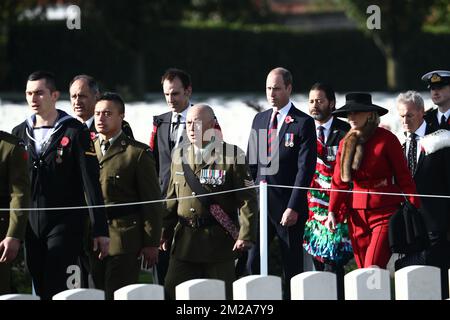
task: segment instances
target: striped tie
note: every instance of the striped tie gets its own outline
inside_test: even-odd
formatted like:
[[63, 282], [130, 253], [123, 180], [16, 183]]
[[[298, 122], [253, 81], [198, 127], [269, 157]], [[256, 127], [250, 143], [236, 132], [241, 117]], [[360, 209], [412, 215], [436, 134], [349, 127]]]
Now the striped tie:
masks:
[[268, 149], [267, 147], [268, 155], [269, 160], [272, 156], [272, 152], [276, 144], [277, 130], [277, 125], [278, 121], [277, 120], [277, 115], [280, 113], [277, 111], [275, 112], [274, 112], [269, 126], [268, 135]]
[[322, 144], [323, 146], [325, 143], [324, 128], [323, 126], [320, 126], [317, 128], [319, 132], [318, 138], [319, 140]]

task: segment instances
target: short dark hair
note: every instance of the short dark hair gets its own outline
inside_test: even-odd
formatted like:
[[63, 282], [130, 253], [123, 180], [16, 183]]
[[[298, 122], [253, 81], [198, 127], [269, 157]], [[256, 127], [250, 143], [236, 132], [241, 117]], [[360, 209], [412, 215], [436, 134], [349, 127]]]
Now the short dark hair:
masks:
[[100, 92], [98, 83], [97, 82], [92, 76], [84, 74], [81, 74], [76, 76], [70, 81], [69, 85], [69, 89], [75, 81], [80, 80], [84, 80], [87, 82], [88, 86], [93, 93], [95, 93], [95, 94]]
[[314, 84], [313, 84], [309, 91], [315, 90], [319, 90], [324, 92], [328, 100], [336, 102], [335, 92], [333, 88], [330, 84], [322, 82], [318, 82]]
[[161, 79], [161, 84], [162, 86], [165, 80], [172, 81], [176, 78], [178, 77], [182, 83], [184, 88], [185, 89], [186, 89], [191, 86], [192, 86], [191, 79], [190, 75], [186, 72], [183, 70], [175, 68], [170, 68], [166, 70]]
[[125, 104], [122, 98], [118, 93], [110, 92], [106, 92], [102, 94], [97, 101], [97, 103], [103, 100], [106, 101], [110, 101], [114, 102], [118, 105], [120, 114], [124, 114], [125, 112]]
[[46, 87], [52, 92], [56, 91], [56, 82], [54, 73], [48, 71], [44, 71], [40, 70], [34, 72], [29, 75], [27, 81], [35, 81], [39, 80], [44, 79], [46, 83]]

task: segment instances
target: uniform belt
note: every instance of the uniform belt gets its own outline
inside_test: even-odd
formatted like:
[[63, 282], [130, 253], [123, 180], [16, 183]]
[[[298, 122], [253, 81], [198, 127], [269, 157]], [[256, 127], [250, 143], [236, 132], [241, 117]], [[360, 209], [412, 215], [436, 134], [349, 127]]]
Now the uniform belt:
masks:
[[193, 228], [198, 228], [205, 227], [217, 224], [218, 223], [216, 219], [213, 218], [215, 217], [209, 216], [201, 217], [189, 218], [185, 218], [180, 216], [178, 217], [180, 225], [187, 226]]
[[140, 205], [134, 205], [132, 206], [124, 206], [110, 207], [106, 207], [107, 218], [110, 220], [119, 218], [127, 216], [131, 214], [135, 214], [140, 211], [141, 208]]
[[356, 186], [360, 188], [367, 189], [373, 189], [393, 185], [393, 178], [391, 177], [387, 177], [385, 178], [376, 179], [370, 180], [358, 181], [354, 181], [355, 185]]

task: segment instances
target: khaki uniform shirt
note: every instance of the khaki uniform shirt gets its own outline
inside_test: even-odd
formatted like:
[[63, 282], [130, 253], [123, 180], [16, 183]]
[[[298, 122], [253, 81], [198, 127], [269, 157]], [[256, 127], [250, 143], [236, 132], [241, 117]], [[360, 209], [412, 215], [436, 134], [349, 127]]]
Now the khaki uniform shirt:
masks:
[[20, 210], [20, 208], [30, 208], [30, 183], [27, 162], [28, 157], [23, 144], [19, 138], [2, 131], [0, 131], [0, 207], [4, 209], [10, 208], [10, 212], [4, 211], [0, 211], [0, 238], [2, 241], [5, 236], [19, 239], [23, 239], [26, 227], [28, 214], [27, 211]]
[[[131, 139], [122, 133], [112, 144], [103, 157], [99, 139], [95, 140], [95, 148], [100, 168], [100, 181], [105, 204], [116, 204], [160, 200], [161, 195], [153, 157], [148, 146], [144, 144]], [[164, 210], [162, 202], [148, 204], [110, 207], [106, 208], [108, 219], [110, 238], [110, 255], [115, 255], [127, 253], [137, 253], [144, 247], [152, 246], [158, 248], [161, 234], [161, 223]]]
[[[218, 141], [210, 144], [204, 151], [203, 161], [196, 157], [193, 145], [185, 145], [175, 149], [171, 169], [171, 176], [167, 196], [167, 204], [168, 213], [163, 222], [163, 231], [164, 237], [169, 239], [174, 231], [171, 254], [181, 260], [196, 262], [218, 262], [232, 259], [236, 256], [232, 250], [235, 240], [218, 224], [195, 228], [181, 225], [178, 221], [179, 216], [189, 219], [200, 217], [207, 217], [211, 216], [209, 209], [205, 208], [197, 198], [192, 197], [193, 193], [186, 181], [181, 161], [183, 152], [187, 154], [188, 163], [202, 184], [202, 186], [210, 192], [216, 192], [242, 188], [254, 185], [246, 164], [244, 152], [235, 146]], [[240, 228], [239, 239], [255, 242], [256, 238], [256, 220], [258, 209], [256, 192], [253, 188], [215, 195], [215, 200], [230, 217], [239, 217]], [[186, 199], [170, 200], [184, 197], [191, 197]]]

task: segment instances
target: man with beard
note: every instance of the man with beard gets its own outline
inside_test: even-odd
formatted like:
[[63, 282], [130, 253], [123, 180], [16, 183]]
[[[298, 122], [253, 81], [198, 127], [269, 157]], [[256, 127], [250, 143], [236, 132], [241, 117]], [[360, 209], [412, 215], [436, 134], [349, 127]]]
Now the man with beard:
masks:
[[[317, 159], [316, 170], [311, 185], [312, 189], [308, 191], [309, 216], [305, 226], [303, 242], [303, 247], [313, 258], [314, 267], [318, 271], [327, 271], [335, 273], [337, 277], [338, 299], [344, 299], [344, 265], [354, 256], [348, 234], [347, 224], [343, 222], [339, 223], [335, 232], [330, 232], [324, 224], [328, 213], [329, 192], [325, 189], [330, 189], [332, 176], [336, 162], [336, 155], [340, 141], [350, 129], [350, 124], [331, 115], [335, 108], [336, 100], [333, 88], [325, 83], [315, 83], [311, 88], [309, 94], [309, 112], [315, 121], [317, 137]], [[346, 210], [345, 206], [342, 210]]]

